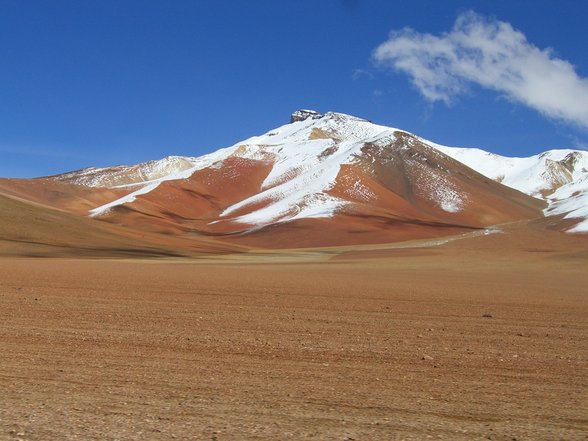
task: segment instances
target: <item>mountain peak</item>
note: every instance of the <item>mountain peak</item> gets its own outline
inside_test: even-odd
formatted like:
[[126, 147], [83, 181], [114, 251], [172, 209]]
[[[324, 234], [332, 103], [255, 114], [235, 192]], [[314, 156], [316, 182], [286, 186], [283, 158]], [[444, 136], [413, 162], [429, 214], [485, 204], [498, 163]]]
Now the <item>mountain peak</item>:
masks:
[[299, 121], [303, 121], [310, 118], [313, 119], [318, 119], [322, 118], [323, 115], [317, 111], [313, 110], [305, 109], [299, 109], [291, 114], [291, 116], [290, 123], [299, 122]]

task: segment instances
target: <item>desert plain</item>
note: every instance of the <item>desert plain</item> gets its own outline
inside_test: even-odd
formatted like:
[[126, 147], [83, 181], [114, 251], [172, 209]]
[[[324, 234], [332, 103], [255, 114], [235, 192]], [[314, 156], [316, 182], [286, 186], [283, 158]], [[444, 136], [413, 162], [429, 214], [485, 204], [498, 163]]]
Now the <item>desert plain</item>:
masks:
[[149, 258], [116, 256], [78, 257], [44, 251], [44, 257], [4, 256], [0, 260], [0, 440], [264, 440], [410, 440], [433, 439], [460, 440], [580, 440], [588, 438], [588, 241], [584, 235], [562, 234], [540, 225], [524, 225], [493, 234], [464, 234], [441, 240], [377, 245]]

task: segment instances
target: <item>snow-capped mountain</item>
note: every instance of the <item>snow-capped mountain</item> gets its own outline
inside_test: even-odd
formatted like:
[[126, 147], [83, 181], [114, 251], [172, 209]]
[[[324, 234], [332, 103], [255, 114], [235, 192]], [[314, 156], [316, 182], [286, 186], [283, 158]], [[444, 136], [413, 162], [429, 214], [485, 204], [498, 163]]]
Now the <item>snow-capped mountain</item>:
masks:
[[[336, 244], [349, 237], [355, 243], [394, 240], [441, 235], [523, 219], [541, 217], [544, 209], [546, 215], [568, 213], [567, 216], [588, 217], [586, 195], [588, 153], [575, 151], [552, 151], [529, 158], [506, 158], [479, 150], [447, 147], [432, 143], [402, 130], [375, 124], [357, 117], [331, 112], [322, 115], [314, 111], [304, 110], [293, 113], [291, 123], [198, 158], [174, 156], [133, 166], [123, 166], [101, 169], [92, 168], [50, 177], [53, 181], [102, 191], [105, 187], [119, 196], [90, 209], [88, 215], [107, 221], [172, 234], [192, 234], [222, 237], [252, 235], [270, 232], [282, 238], [295, 228], [299, 237], [314, 237], [307, 243]], [[338, 234], [339, 239], [321, 240], [328, 234]], [[583, 231], [583, 221], [570, 231]], [[313, 229], [319, 224], [319, 232], [309, 233], [311, 223]]]
[[567, 219], [580, 219], [579, 223], [570, 229], [569, 232], [588, 232], [588, 152], [565, 149], [547, 151], [540, 154], [524, 158], [506, 157], [483, 151], [479, 149], [469, 148], [446, 147], [423, 140], [423, 141], [484, 175], [501, 183], [537, 198], [546, 200], [549, 205], [545, 210], [545, 216], [564, 214]]
[[431, 237], [501, 223], [540, 216], [542, 203], [484, 177], [409, 133], [351, 116], [332, 112], [323, 115], [310, 111], [300, 111], [293, 114], [291, 123], [200, 158], [173, 157], [134, 166], [84, 170], [57, 176], [53, 180], [86, 187], [107, 187], [123, 195], [90, 209], [90, 216], [111, 222], [153, 229], [159, 232], [224, 236], [250, 234], [271, 228], [273, 232], [301, 225], [307, 226], [311, 220], [330, 232], [340, 230], [340, 236], [353, 234], [353, 241], [399, 240], [406, 237]]

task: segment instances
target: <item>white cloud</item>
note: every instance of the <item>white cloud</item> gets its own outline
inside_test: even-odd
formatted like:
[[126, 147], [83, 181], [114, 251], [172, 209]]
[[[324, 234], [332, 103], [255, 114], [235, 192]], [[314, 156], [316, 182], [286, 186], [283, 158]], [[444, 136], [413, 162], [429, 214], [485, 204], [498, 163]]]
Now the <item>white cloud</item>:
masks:
[[554, 56], [551, 49], [540, 49], [529, 42], [523, 33], [513, 28], [509, 23], [487, 19], [473, 12], [467, 12], [458, 17], [451, 31], [438, 36], [420, 33], [408, 28], [392, 32], [388, 40], [376, 48], [373, 55], [377, 63], [408, 74], [414, 84], [425, 98], [431, 102], [440, 101], [450, 104], [455, 97], [467, 91], [470, 84], [476, 84], [502, 93], [510, 99], [530, 107], [552, 118], [574, 123], [588, 129], [588, 79], [578, 76], [572, 64]]

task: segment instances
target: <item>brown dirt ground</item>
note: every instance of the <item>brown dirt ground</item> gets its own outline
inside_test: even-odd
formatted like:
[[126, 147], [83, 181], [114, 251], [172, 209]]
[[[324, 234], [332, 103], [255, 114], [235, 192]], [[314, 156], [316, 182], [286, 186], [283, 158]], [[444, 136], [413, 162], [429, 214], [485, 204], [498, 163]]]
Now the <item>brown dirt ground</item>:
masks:
[[187, 439], [220, 440], [276, 439], [365, 440], [425, 439], [572, 440], [588, 439], [588, 253], [578, 248], [571, 253], [542, 251], [536, 248], [514, 252], [498, 236], [494, 253], [487, 238], [478, 238], [484, 250], [475, 252], [458, 242], [435, 248], [375, 248], [372, 254], [323, 250], [190, 260], [108, 260], [0, 258], [0, 439], [5, 440], [152, 440]]

